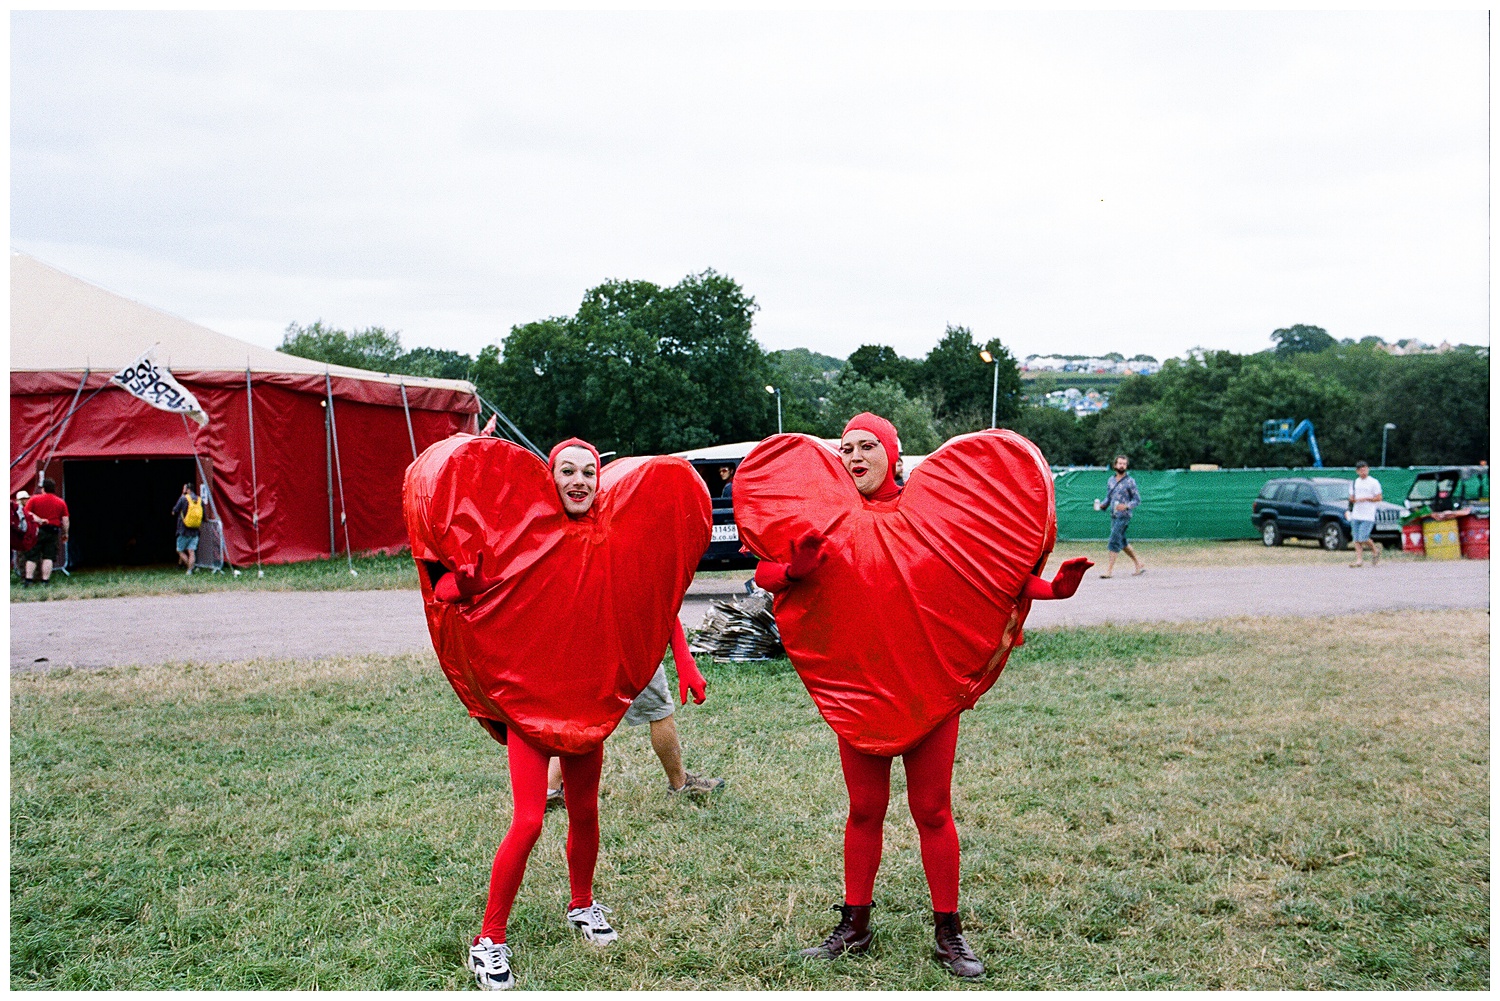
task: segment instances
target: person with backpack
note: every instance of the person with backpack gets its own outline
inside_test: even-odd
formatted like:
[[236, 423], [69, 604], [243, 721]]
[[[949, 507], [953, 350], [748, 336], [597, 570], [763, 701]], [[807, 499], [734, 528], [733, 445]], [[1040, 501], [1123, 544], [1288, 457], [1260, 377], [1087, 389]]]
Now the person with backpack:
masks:
[[31, 495], [26, 491], [21, 489], [15, 496], [11, 504], [10, 525], [11, 531], [12, 569], [19, 573], [24, 565], [25, 555], [31, 550], [36, 541], [38, 533], [37, 523], [26, 515], [25, 505]]
[[182, 493], [172, 510], [176, 518], [176, 547], [179, 564], [185, 566], [187, 576], [193, 573], [204, 513], [202, 500], [194, 491], [192, 484], [184, 484]]

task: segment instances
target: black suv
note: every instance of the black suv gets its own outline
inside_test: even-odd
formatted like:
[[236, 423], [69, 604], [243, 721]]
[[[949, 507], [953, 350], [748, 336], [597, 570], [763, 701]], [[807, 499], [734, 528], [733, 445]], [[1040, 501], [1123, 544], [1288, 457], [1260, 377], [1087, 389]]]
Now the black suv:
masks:
[[[1279, 546], [1285, 538], [1315, 539], [1324, 549], [1332, 551], [1344, 549], [1352, 536], [1347, 513], [1351, 481], [1347, 479], [1325, 478], [1282, 478], [1267, 481], [1252, 506], [1251, 520], [1260, 533], [1265, 546]], [[1403, 510], [1399, 505], [1383, 502], [1377, 505], [1376, 522], [1371, 537], [1386, 544], [1400, 545], [1401, 518]]]

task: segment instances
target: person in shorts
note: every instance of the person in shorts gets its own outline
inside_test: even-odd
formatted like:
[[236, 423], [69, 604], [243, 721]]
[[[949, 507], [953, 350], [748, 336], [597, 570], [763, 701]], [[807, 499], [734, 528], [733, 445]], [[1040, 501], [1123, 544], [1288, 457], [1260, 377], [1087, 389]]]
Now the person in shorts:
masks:
[[1375, 525], [1377, 505], [1383, 500], [1381, 483], [1369, 474], [1368, 463], [1360, 460], [1356, 466], [1357, 478], [1351, 483], [1349, 520], [1353, 545], [1356, 553], [1356, 560], [1349, 565], [1354, 568], [1363, 567], [1363, 545], [1369, 545], [1371, 552], [1371, 566], [1378, 566], [1380, 551], [1377, 545], [1370, 537]]
[[69, 512], [65, 501], [56, 494], [56, 483], [50, 479], [43, 479], [39, 495], [29, 499], [24, 506], [24, 514], [36, 527], [35, 541], [25, 555], [23, 586], [35, 584], [35, 573], [39, 563], [41, 571], [41, 584], [50, 584], [51, 573], [61, 548], [66, 545], [69, 529]]
[[176, 517], [176, 548], [179, 565], [185, 566], [187, 575], [193, 574], [200, 533], [200, 528], [185, 526], [184, 519], [189, 509], [190, 502], [198, 500], [191, 484], [184, 484], [182, 494], [178, 499], [172, 512]]
[[1134, 575], [1139, 575], [1146, 569], [1129, 543], [1126, 534], [1131, 517], [1141, 498], [1134, 478], [1128, 474], [1129, 459], [1126, 455], [1117, 455], [1113, 463], [1114, 475], [1107, 480], [1105, 499], [1095, 506], [1111, 514], [1111, 530], [1107, 546], [1108, 552], [1107, 569], [1099, 576], [1106, 579], [1112, 577], [1117, 555], [1123, 551], [1132, 561], [1135, 567]]
[[[723, 788], [725, 779], [700, 776], [685, 770], [681, 745], [675, 721], [675, 704], [670, 691], [664, 662], [657, 670], [646, 687], [634, 700], [622, 719], [623, 724], [633, 727], [649, 724], [652, 746], [666, 774], [669, 795], [688, 795], [705, 796]], [[549, 764], [548, 787], [548, 808], [564, 805], [561, 763], [554, 757]]]

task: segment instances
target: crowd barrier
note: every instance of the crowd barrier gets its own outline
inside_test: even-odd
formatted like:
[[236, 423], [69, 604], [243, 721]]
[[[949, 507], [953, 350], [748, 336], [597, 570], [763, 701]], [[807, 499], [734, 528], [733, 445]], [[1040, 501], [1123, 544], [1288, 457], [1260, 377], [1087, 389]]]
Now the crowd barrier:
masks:
[[[1334, 477], [1352, 480], [1356, 475], [1354, 468], [1299, 468], [1133, 471], [1142, 499], [1128, 529], [1131, 539], [1203, 539], [1224, 540], [1260, 538], [1250, 519], [1252, 503], [1267, 480], [1289, 477]], [[1072, 541], [1107, 540], [1111, 521], [1108, 512], [1094, 510], [1093, 502], [1104, 497], [1110, 470], [1098, 468], [1060, 470], [1054, 478], [1059, 539]], [[1372, 469], [1370, 474], [1381, 482], [1384, 499], [1401, 504], [1422, 468], [1391, 467]]]

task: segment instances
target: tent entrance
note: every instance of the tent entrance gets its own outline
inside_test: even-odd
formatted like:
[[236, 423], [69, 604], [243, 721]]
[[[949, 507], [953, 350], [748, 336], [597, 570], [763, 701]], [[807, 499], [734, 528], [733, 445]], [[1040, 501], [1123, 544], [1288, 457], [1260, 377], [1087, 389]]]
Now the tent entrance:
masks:
[[70, 509], [69, 559], [72, 566], [133, 566], [175, 563], [175, 520], [170, 513], [185, 483], [198, 483], [193, 458], [126, 459], [68, 460], [63, 463], [62, 494]]

